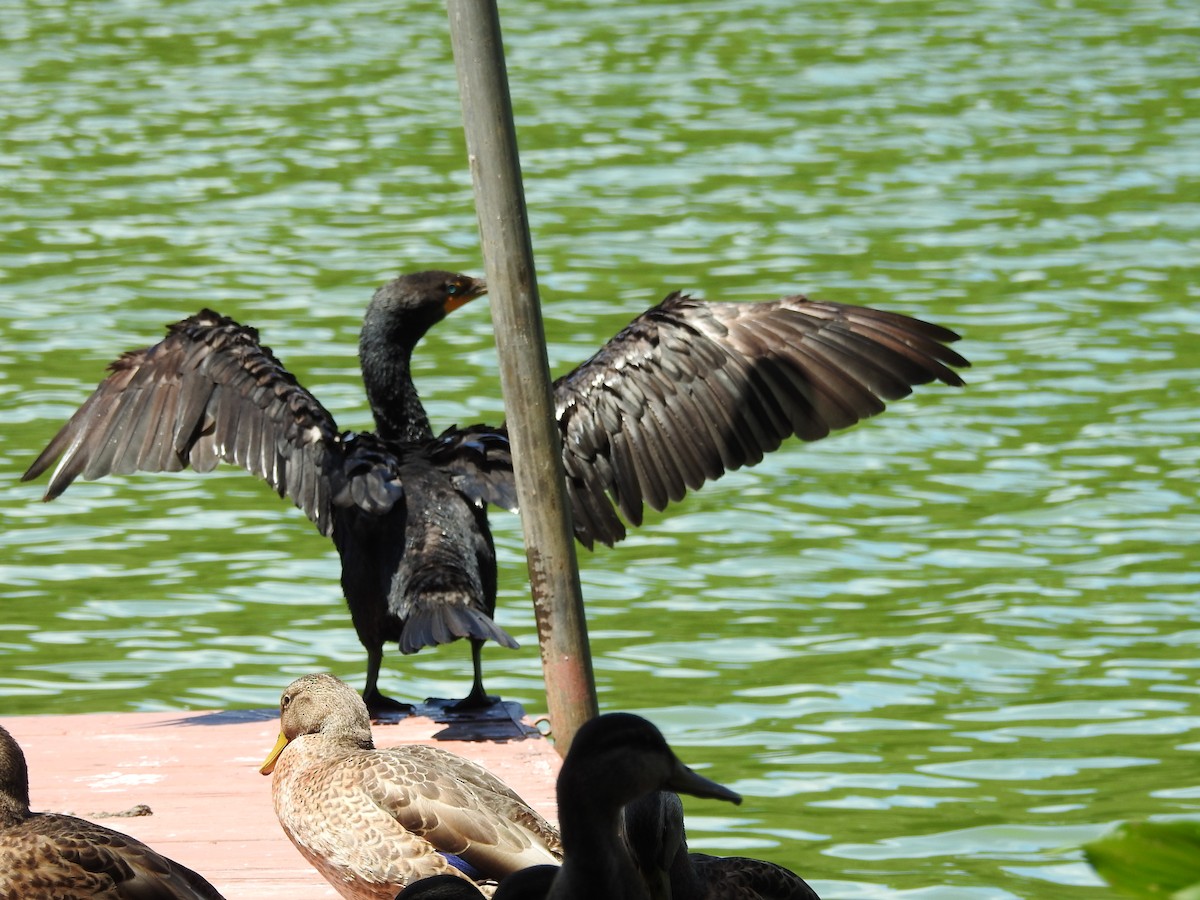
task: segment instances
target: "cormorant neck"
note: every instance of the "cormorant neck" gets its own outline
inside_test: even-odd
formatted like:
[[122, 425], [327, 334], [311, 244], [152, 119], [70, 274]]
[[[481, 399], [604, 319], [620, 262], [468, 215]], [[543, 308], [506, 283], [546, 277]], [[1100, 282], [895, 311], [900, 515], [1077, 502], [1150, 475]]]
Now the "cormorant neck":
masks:
[[433, 435], [429, 420], [412, 379], [410, 366], [413, 347], [389, 338], [381, 328], [371, 328], [369, 318], [361, 334], [359, 348], [360, 363], [367, 395], [380, 437], [395, 441], [417, 441], [430, 439]]

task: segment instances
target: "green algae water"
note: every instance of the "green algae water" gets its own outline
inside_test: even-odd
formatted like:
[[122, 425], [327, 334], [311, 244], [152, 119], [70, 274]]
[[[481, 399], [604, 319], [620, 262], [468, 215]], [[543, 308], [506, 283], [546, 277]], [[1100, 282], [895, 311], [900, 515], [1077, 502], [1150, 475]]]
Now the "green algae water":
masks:
[[[621, 546], [579, 554], [602, 707], [642, 712], [661, 726], [684, 759], [747, 796], [743, 807], [688, 801], [689, 836], [696, 850], [769, 858], [802, 872], [826, 898], [986, 899], [1108, 897], [1077, 848], [1123, 818], [1196, 816], [1200, 807], [1200, 511], [1200, 319], [1196, 260], [1200, 251], [1200, 7], [1182, 0], [809, 3], [805, 0], [628, 4], [545, 2], [501, 9], [552, 367], [560, 373], [672, 289], [739, 301], [796, 293], [896, 309], [960, 330], [968, 388], [922, 387], [877, 419], [815, 445], [789, 444], [754, 469], [731, 474], [638, 529]], [[360, 684], [365, 663], [339, 594], [337, 554], [300, 514], [240, 470], [80, 482], [51, 505], [18, 477], [121, 351], [157, 341], [165, 324], [209, 306], [250, 324], [347, 429], [370, 425], [354, 353], [359, 319], [374, 287], [397, 272], [432, 266], [482, 272], [445, 12], [441, 4], [0, 1], [0, 706], [0, 714], [271, 706], [294, 675], [325, 668]], [[454, 313], [423, 345], [415, 372], [436, 426], [503, 418], [488, 310], [476, 303]], [[517, 518], [494, 513], [502, 569], [499, 622], [524, 644], [519, 652], [487, 651], [488, 687], [538, 713], [545, 705]], [[466, 645], [410, 657], [388, 653], [382, 689], [405, 698], [461, 695], [470, 681]]]

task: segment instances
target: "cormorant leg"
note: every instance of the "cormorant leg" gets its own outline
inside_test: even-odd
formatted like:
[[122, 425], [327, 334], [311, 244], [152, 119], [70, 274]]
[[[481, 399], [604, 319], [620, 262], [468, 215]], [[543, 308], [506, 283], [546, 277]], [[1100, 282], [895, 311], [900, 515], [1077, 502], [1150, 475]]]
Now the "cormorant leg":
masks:
[[383, 652], [382, 643], [367, 647], [367, 672], [366, 683], [363, 693], [363, 699], [372, 718], [377, 717], [384, 713], [395, 713], [412, 714], [415, 706], [382, 695], [378, 689], [377, 684], [382, 662]]
[[499, 696], [488, 696], [483, 688], [481, 654], [485, 641], [471, 638], [472, 656], [474, 675], [473, 687], [470, 694], [465, 698], [455, 703], [450, 708], [456, 710], [476, 709], [486, 707], [499, 702]]

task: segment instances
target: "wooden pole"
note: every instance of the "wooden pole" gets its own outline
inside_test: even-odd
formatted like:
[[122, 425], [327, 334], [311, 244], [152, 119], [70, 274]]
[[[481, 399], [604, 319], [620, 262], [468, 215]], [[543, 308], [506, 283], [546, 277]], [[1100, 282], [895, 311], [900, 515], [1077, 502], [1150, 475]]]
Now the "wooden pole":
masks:
[[558, 750], [564, 755], [577, 728], [596, 714], [598, 709], [561, 454], [561, 440], [553, 413], [548, 363], [496, 0], [447, 0], [451, 37], [460, 90], [469, 162], [472, 175], [518, 494], [551, 723]]

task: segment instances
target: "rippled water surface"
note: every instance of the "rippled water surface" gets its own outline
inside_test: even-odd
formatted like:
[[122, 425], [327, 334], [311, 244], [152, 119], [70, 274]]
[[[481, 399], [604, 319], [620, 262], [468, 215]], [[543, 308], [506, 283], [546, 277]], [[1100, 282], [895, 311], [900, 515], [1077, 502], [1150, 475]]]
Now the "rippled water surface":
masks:
[[[966, 390], [927, 386], [868, 424], [815, 445], [790, 444], [753, 470], [733, 474], [651, 521], [615, 549], [580, 554], [602, 706], [642, 711], [661, 725], [683, 756], [748, 796], [740, 809], [689, 803], [689, 832], [697, 848], [771, 858], [805, 873], [827, 898], [1056, 898], [1105, 895], [1076, 848], [1120, 818], [1196, 815], [1199, 802], [1200, 445], [1197, 256], [1200, 251], [1200, 9], [1188, 0], [809, 3], [729, 0], [691, 3], [512, 3], [502, 13], [553, 366], [560, 372], [672, 288], [724, 299], [763, 299], [794, 292], [897, 309], [957, 328], [974, 366]], [[0, 714], [272, 705], [292, 675], [320, 668], [360, 681], [364, 662], [340, 597], [335, 553], [300, 514], [242, 472], [137, 476], [76, 485], [52, 505], [18, 476], [121, 350], [157, 340], [163, 325], [207, 305], [259, 326], [268, 343], [349, 429], [369, 424], [354, 353], [359, 317], [373, 287], [397, 271], [433, 265], [482, 272], [444, 9], [437, 3], [0, 2], [0, 518]], [[417, 374], [437, 425], [502, 417], [488, 312], [478, 303], [455, 313], [424, 345]], [[517, 519], [494, 516], [501, 556], [501, 621], [524, 649], [488, 652], [489, 687], [540, 712], [545, 703]], [[385, 690], [409, 698], [462, 693], [468, 677], [465, 646], [386, 661]]]

